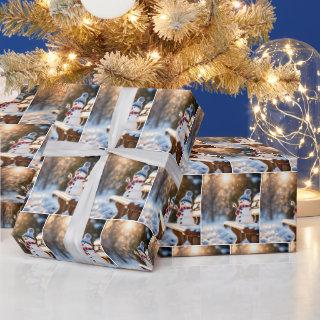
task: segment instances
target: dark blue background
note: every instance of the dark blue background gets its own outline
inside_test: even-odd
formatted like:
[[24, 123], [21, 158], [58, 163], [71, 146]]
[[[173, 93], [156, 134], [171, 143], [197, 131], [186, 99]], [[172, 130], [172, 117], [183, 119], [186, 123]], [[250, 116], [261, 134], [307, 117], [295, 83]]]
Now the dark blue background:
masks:
[[[203, 136], [244, 136], [248, 135], [248, 122], [249, 116], [248, 105], [248, 101], [245, 91], [236, 97], [232, 97], [221, 94], [212, 94], [198, 90], [194, 90], [196, 96], [199, 103], [204, 109], [206, 114], [200, 134]], [[277, 21], [271, 34], [271, 39], [288, 38], [294, 38], [308, 43], [319, 51], [320, 49], [319, 41], [320, 31], [320, 17], [319, 19], [320, 4], [320, 0], [273, 0], [272, 2], [276, 9]], [[42, 42], [19, 37], [15, 37], [9, 38], [0, 36], [0, 53], [7, 49], [11, 49], [20, 52], [31, 50], [37, 46], [43, 46]], [[0, 0], [0, 4], [6, 2], [5, 0]]]

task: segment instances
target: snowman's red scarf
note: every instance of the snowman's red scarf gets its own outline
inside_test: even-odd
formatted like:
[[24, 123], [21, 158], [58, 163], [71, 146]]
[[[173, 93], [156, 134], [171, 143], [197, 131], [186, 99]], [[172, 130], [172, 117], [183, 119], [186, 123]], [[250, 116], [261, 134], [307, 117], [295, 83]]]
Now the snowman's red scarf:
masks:
[[15, 148], [22, 145], [30, 145], [28, 144], [32, 143], [31, 139], [30, 141], [19, 141], [11, 146], [13, 147], [11, 148]]
[[81, 106], [76, 105], [72, 107], [66, 114], [66, 116], [70, 116], [74, 111], [78, 110], [82, 110], [84, 108]]
[[235, 213], [237, 216], [239, 215], [243, 208], [251, 208], [251, 205], [247, 204], [242, 204], [240, 205], [239, 205]]
[[139, 115], [140, 113], [140, 111], [136, 111], [132, 110], [131, 112], [130, 110], [129, 116], [132, 115]]
[[180, 208], [179, 206], [179, 211], [177, 213], [177, 217], [179, 217], [183, 215], [182, 212], [184, 210], [190, 209], [193, 207], [189, 206], [181, 206]]

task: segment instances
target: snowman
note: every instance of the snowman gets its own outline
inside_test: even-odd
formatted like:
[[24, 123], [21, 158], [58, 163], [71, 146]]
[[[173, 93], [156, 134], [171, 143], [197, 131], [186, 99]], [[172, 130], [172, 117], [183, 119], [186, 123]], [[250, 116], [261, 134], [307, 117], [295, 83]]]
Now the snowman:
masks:
[[81, 242], [81, 247], [85, 253], [90, 259], [94, 264], [106, 264], [106, 261], [98, 255], [94, 249], [94, 246], [92, 242], [92, 235], [88, 233], [86, 233], [83, 238]]
[[133, 200], [141, 200], [142, 198], [142, 188], [148, 176], [148, 173], [150, 169], [149, 165], [145, 165], [142, 169], [135, 173], [131, 181], [129, 178], [126, 179], [127, 185], [125, 193], [124, 192], [123, 197]]
[[27, 154], [32, 153], [31, 147], [33, 143], [37, 136], [37, 134], [36, 132], [32, 132], [21, 138], [11, 146], [9, 151], [8, 152], [16, 154]]
[[83, 109], [86, 105], [89, 97], [89, 93], [85, 92], [71, 104], [73, 105], [66, 108], [68, 108], [69, 109], [63, 122], [68, 125], [73, 126], [80, 126], [81, 124], [81, 113]]
[[146, 250], [145, 245], [143, 241], [141, 241], [138, 247], [135, 251], [135, 252], [143, 262], [145, 264], [140, 266], [143, 267], [141, 268], [148, 270], [152, 270], [152, 261], [149, 255], [148, 250]]
[[166, 225], [168, 223], [173, 210], [175, 206], [175, 197], [168, 199], [168, 204], [165, 210], [164, 217], [164, 221]]
[[82, 167], [81, 167], [75, 171], [74, 175], [72, 176], [71, 172], [68, 177], [70, 179], [68, 184], [67, 186], [66, 193], [67, 193], [73, 196], [80, 196], [83, 190], [88, 177], [90, 166], [91, 168], [91, 163], [89, 162], [85, 162]]
[[127, 122], [125, 126], [125, 129], [132, 131], [137, 130], [138, 124], [138, 119], [141, 111], [143, 107], [144, 101], [145, 103], [145, 98], [143, 97], [139, 97], [138, 100], [133, 103], [131, 110], [129, 114]]
[[45, 258], [49, 258], [50, 257], [48, 254], [41, 250], [37, 243], [37, 241], [35, 238], [34, 233], [34, 229], [32, 228], [28, 228], [27, 230], [22, 236], [23, 243], [26, 249], [33, 255], [39, 257]]
[[194, 220], [192, 216], [192, 212], [193, 202], [192, 198], [193, 196], [193, 192], [191, 191], [187, 191], [182, 199], [180, 200], [179, 205], [179, 209], [177, 213], [177, 223], [183, 225], [194, 225]]
[[194, 106], [192, 105], [190, 105], [184, 112], [178, 124], [177, 132], [178, 138], [181, 144], [183, 144], [185, 143], [188, 136], [189, 135], [190, 125], [194, 111]]
[[240, 224], [249, 224], [254, 223], [254, 219], [251, 213], [251, 195], [252, 191], [250, 189], [246, 189], [243, 194], [239, 199], [237, 204], [233, 204], [233, 207], [236, 208], [236, 222]]

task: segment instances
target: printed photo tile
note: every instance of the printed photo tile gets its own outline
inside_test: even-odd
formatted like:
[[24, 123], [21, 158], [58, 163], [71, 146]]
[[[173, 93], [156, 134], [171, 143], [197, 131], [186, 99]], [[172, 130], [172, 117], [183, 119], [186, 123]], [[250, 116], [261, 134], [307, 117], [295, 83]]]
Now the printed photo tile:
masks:
[[32, 125], [10, 124], [0, 124], [0, 137], [1, 143], [0, 158], [0, 162], [2, 167], [9, 166], [17, 166], [28, 167], [38, 151], [45, 142], [50, 126], [48, 125]]
[[0, 219], [2, 228], [13, 228], [19, 211], [22, 207], [27, 199], [28, 193], [32, 185], [35, 173], [33, 169], [29, 168], [19, 167], [6, 167], [1, 169], [1, 214]]
[[108, 136], [111, 122], [113, 114], [120, 93], [121, 87], [114, 87], [104, 86], [100, 88], [98, 94], [93, 107], [92, 111], [83, 112], [83, 117], [85, 113], [87, 118], [88, 119], [84, 127], [83, 132], [80, 139], [80, 142], [89, 144], [97, 147], [104, 148], [108, 148]]
[[50, 139], [52, 140], [78, 142], [80, 139], [84, 126], [93, 107], [99, 87], [95, 85], [67, 84], [63, 85], [57, 85], [52, 88], [40, 88], [31, 104], [26, 111], [21, 119], [20, 123], [34, 124], [41, 123], [54, 124], [54, 125], [50, 133]]
[[202, 196], [202, 204], [201, 245], [208, 245], [233, 244], [236, 243], [255, 243], [259, 242], [259, 220], [260, 210], [259, 206], [261, 174], [248, 174], [220, 174], [206, 175], [203, 177]]
[[34, 98], [37, 91], [37, 87], [30, 89], [26, 87], [22, 87], [20, 94], [18, 94], [16, 98], [11, 101], [2, 101], [0, 96], [0, 123], [7, 124], [18, 124], [26, 109], [31, 103]]
[[137, 92], [131, 107], [128, 118], [124, 126], [123, 131], [121, 137], [118, 142], [117, 146], [119, 147], [132, 148], [136, 147], [139, 139], [144, 128], [144, 126], [149, 116], [150, 112], [153, 107], [154, 98], [155, 98], [157, 90], [153, 89], [139, 88]]
[[[140, 149], [169, 152], [173, 155], [179, 165], [183, 153], [189, 141], [194, 139], [188, 139], [192, 128], [199, 108], [191, 92], [182, 90], [158, 90], [154, 100], [153, 105], [147, 118], [138, 142], [136, 146]], [[193, 135], [197, 134], [196, 130], [194, 130]], [[177, 117], [177, 112], [179, 113], [180, 117]]]
[[167, 227], [161, 241], [161, 245], [165, 246], [168, 245], [173, 246], [186, 245], [199, 245], [200, 243], [201, 208], [201, 192], [202, 176], [198, 175], [190, 175], [188, 176], [184, 176], [179, 190], [175, 197], [170, 198], [168, 205], [164, 213], [164, 220]]
[[34, 186], [31, 192], [23, 211], [30, 212], [47, 214], [68, 215], [72, 215], [75, 209], [81, 194], [89, 177], [91, 171], [95, 164], [99, 159], [99, 157], [46, 157], [44, 161]]
[[262, 175], [261, 194], [260, 232], [260, 243], [272, 243], [291, 242], [296, 239], [296, 222], [297, 200], [297, 173], [293, 172], [280, 172], [278, 173], [270, 173]]
[[47, 219], [49, 215], [27, 212], [21, 212], [19, 215], [13, 231], [13, 236], [23, 251], [28, 254], [32, 255], [36, 257], [49, 258], [55, 258], [53, 253], [47, 246], [44, 241], [43, 236], [43, 229]]
[[149, 187], [153, 185], [154, 179], [157, 175], [158, 167], [152, 166], [145, 163], [133, 160], [113, 154], [109, 154], [108, 158], [100, 180], [90, 217], [98, 219], [115, 219], [138, 220], [147, 198], [150, 191]]
[[101, 236], [101, 245], [106, 253], [119, 268], [146, 270], [152, 270], [157, 246], [157, 240], [148, 227], [143, 224], [136, 221], [120, 220], [108, 220], [104, 227]]

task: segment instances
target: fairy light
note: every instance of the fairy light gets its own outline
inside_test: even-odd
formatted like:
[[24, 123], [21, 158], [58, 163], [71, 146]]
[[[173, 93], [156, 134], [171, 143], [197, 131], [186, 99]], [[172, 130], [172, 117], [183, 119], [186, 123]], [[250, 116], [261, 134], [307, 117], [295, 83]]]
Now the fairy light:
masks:
[[63, 70], [65, 71], [69, 69], [69, 64], [66, 63], [62, 65]]
[[89, 18], [85, 17], [82, 21], [83, 25], [87, 26], [91, 26], [93, 24], [93, 20]]
[[267, 80], [269, 84], [273, 85], [277, 83], [279, 79], [278, 78], [274, 73], [270, 73], [267, 77]]
[[168, 20], [169, 19], [168, 15], [164, 14], [162, 14], [158, 17], [162, 20]]
[[240, 9], [242, 6], [242, 2], [237, 0], [233, 0], [235, 1], [232, 1], [232, 4], [235, 9]]
[[77, 57], [77, 56], [74, 52], [70, 52], [68, 55], [68, 59], [71, 61], [75, 60]]
[[[285, 96], [284, 100], [288, 107], [293, 109], [281, 108], [281, 102], [276, 99], [269, 101], [258, 101], [258, 103], [252, 103], [253, 122], [250, 128], [252, 138], [257, 131], [262, 132], [269, 141], [276, 142], [283, 147], [287, 154], [292, 156], [296, 156], [295, 149], [300, 149], [299, 157], [302, 161], [307, 159], [310, 166], [308, 177], [304, 182], [305, 188], [312, 188], [315, 180], [317, 184], [320, 179], [320, 148], [319, 139], [320, 129], [319, 125], [315, 125], [316, 120], [311, 110], [311, 106], [319, 100], [319, 92], [320, 86], [317, 85], [314, 89], [310, 88], [305, 84], [300, 83], [299, 87], [294, 96]], [[287, 55], [289, 62], [293, 64], [296, 68], [303, 65], [309, 61], [309, 56], [302, 60], [295, 55], [295, 48], [288, 42], [284, 47], [283, 53]], [[296, 122], [295, 128], [291, 130], [281, 128], [278, 124], [273, 122], [273, 117], [269, 116], [269, 112], [273, 112], [274, 109], [279, 114], [277, 119], [286, 119], [286, 123]], [[269, 48], [261, 54], [262, 59], [267, 56], [272, 57], [274, 53], [279, 51], [279, 47]], [[266, 81], [271, 84], [275, 84], [278, 80], [274, 73], [269, 73], [266, 78]], [[317, 74], [320, 78], [320, 70], [317, 70]], [[293, 56], [297, 60], [295, 62]], [[308, 149], [306, 151], [303, 147]]]
[[59, 59], [59, 57], [57, 53], [52, 51], [49, 51], [46, 55], [46, 59], [49, 65], [54, 65]]
[[160, 59], [161, 58], [160, 53], [156, 50], [154, 50], [150, 52], [149, 53], [148, 55], [150, 59], [155, 61]]
[[133, 12], [129, 14], [128, 15], [128, 19], [132, 24], [133, 22], [133, 24], [137, 22], [139, 17], [137, 13]]

